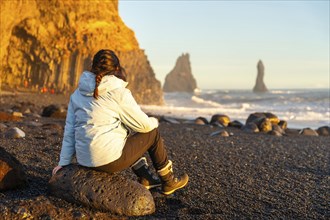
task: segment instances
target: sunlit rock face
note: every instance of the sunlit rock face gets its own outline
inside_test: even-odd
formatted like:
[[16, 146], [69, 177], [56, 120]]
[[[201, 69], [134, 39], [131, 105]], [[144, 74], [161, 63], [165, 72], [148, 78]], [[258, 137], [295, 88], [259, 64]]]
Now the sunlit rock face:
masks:
[[0, 56], [1, 64], [1, 78], [3, 86], [16, 87], [25, 87], [37, 89], [53, 87], [58, 91], [68, 92], [75, 88], [82, 70], [90, 68], [93, 55], [100, 49], [111, 49], [116, 52], [128, 74], [129, 88], [139, 103], [144, 104], [159, 104], [163, 103], [163, 97], [160, 82], [156, 79], [155, 75], [143, 50], [140, 49], [133, 31], [126, 26], [118, 14], [118, 1], [110, 0], [95, 0], [91, 1], [81, 0], [53, 0], [49, 1], [39, 0], [4, 0], [0, 2], [1, 10], [1, 52]]
[[258, 93], [263, 93], [268, 91], [268, 90], [263, 80], [264, 76], [264, 69], [265, 69], [263, 64], [261, 60], [260, 59], [257, 65], [257, 74], [256, 83], [253, 89], [253, 92]]
[[189, 58], [189, 54], [187, 53], [188, 54], [183, 54], [177, 59], [176, 64], [172, 71], [166, 76], [165, 81], [163, 88], [164, 93], [165, 92], [193, 92], [197, 88], [197, 84], [195, 79], [192, 74], [191, 66]]

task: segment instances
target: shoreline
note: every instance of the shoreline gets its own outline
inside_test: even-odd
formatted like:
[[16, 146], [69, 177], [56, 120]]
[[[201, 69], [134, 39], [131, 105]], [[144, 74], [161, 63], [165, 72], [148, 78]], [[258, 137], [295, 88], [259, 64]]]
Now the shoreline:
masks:
[[[249, 115], [255, 113], [252, 111], [243, 116], [237, 117], [233, 117], [225, 112], [220, 112], [214, 109], [212, 113], [203, 113], [203, 107], [200, 108], [199, 107], [189, 109], [196, 112], [201, 111], [200, 113], [195, 113], [192, 115], [186, 114], [187, 108], [183, 107], [175, 107], [167, 105], [160, 106], [156, 105], [140, 105], [143, 110], [148, 114], [165, 116], [171, 118], [175, 118], [179, 120], [194, 120], [199, 117], [205, 117], [209, 122], [213, 114], [224, 114], [228, 116], [232, 121], [237, 120], [244, 124]], [[4, 91], [2, 89], [0, 96], [0, 102], [8, 102], [7, 98], [10, 97], [10, 102], [13, 105], [20, 102], [35, 102], [35, 96], [41, 102], [35, 103], [39, 108], [44, 107], [50, 104], [55, 104], [60, 105], [66, 109], [69, 101], [70, 94], [56, 94], [33, 92], [28, 93], [24, 92], [20, 92]], [[288, 124], [288, 128], [293, 129], [300, 130], [306, 128], [310, 128], [315, 130], [323, 126], [330, 126], [330, 121], [327, 123], [316, 122], [308, 120], [302, 121], [293, 121], [290, 119], [287, 120], [285, 119]]]

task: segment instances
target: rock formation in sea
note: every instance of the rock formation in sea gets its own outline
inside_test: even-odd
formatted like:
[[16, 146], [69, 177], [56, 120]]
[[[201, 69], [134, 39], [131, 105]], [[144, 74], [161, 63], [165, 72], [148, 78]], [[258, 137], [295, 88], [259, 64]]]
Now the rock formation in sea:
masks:
[[164, 101], [160, 82], [156, 78], [145, 53], [139, 46], [133, 31], [126, 26], [120, 17], [118, 11], [118, 0], [110, 1], [96, 0], [92, 1], [78, 0], [53, 0], [49, 1], [39, 0], [4, 0], [0, 2], [1, 10], [1, 22], [0, 31], [1, 35], [0, 58], [1, 83], [3, 87], [20, 88], [32, 88], [36, 90], [52, 89], [56, 92], [71, 92], [76, 86], [82, 70], [90, 68], [93, 55], [100, 49], [112, 49], [118, 54], [122, 65], [128, 73], [129, 88], [139, 103], [144, 104], [160, 104]]
[[256, 83], [253, 89], [253, 92], [257, 93], [261, 93], [269, 91], [268, 90], [263, 80], [264, 76], [264, 66], [261, 60], [260, 59], [257, 65], [257, 74]]
[[183, 54], [177, 59], [176, 64], [173, 70], [166, 76], [163, 88], [164, 93], [165, 92], [192, 92], [197, 88], [197, 84], [195, 79], [192, 74], [191, 66], [188, 53], [184, 54]]

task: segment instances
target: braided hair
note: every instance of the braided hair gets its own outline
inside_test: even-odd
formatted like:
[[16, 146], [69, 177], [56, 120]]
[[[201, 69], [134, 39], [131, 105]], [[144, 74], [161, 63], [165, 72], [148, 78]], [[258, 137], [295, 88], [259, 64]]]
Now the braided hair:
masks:
[[112, 50], [103, 49], [99, 51], [94, 55], [92, 65], [91, 72], [95, 74], [95, 87], [93, 97], [97, 99], [99, 94], [98, 93], [98, 87], [101, 82], [102, 78], [106, 75], [113, 75], [120, 79], [121, 79], [126, 82], [127, 81], [125, 69], [121, 67], [119, 59], [116, 55]]

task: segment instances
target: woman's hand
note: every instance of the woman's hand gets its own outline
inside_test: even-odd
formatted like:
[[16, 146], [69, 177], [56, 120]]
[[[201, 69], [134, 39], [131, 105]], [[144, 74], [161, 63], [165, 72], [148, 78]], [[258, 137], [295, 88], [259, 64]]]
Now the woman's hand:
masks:
[[58, 165], [58, 166], [55, 167], [52, 172], [52, 175], [55, 175], [59, 170], [63, 168], [63, 167]]

